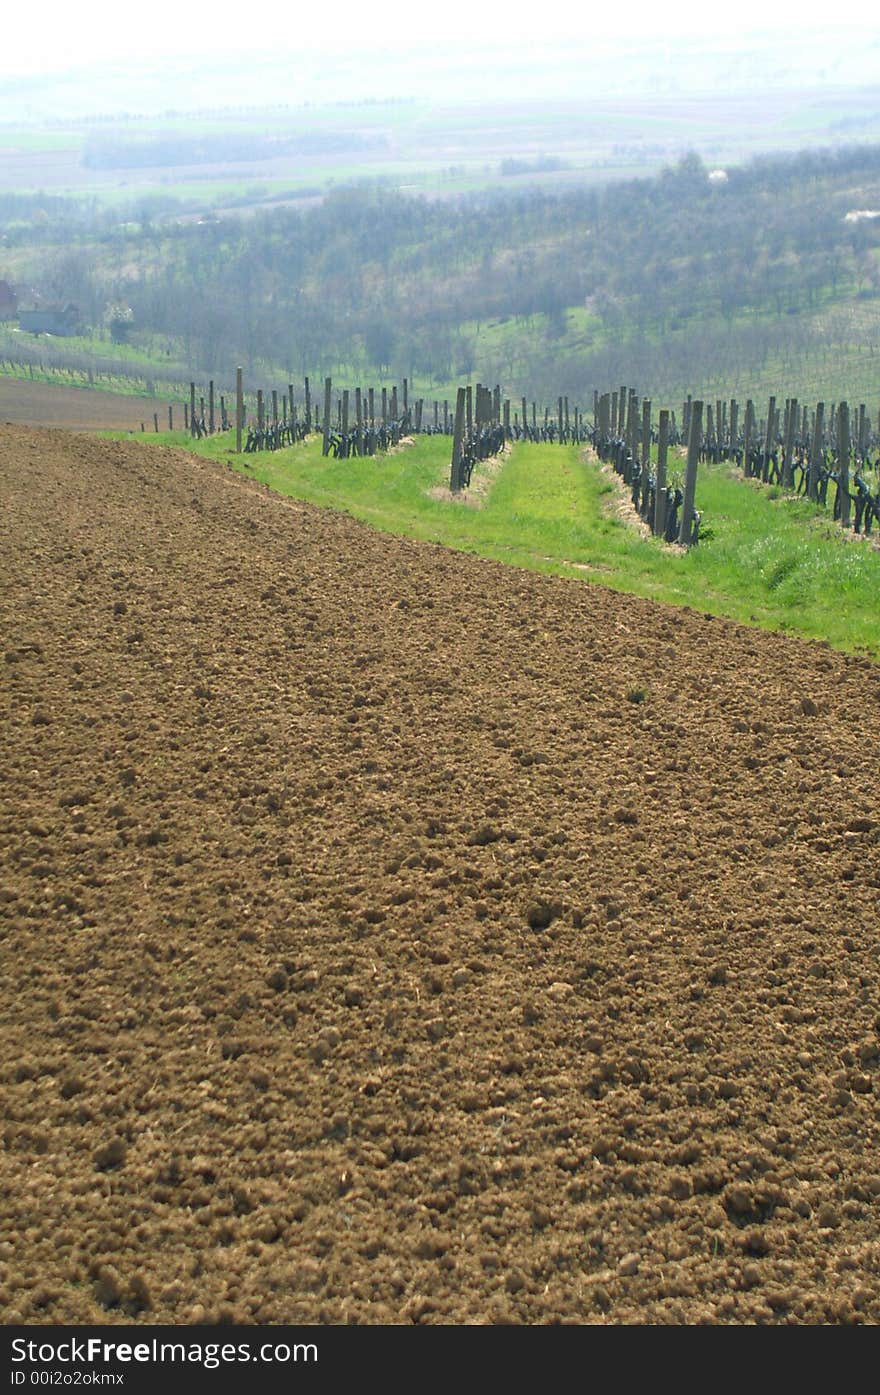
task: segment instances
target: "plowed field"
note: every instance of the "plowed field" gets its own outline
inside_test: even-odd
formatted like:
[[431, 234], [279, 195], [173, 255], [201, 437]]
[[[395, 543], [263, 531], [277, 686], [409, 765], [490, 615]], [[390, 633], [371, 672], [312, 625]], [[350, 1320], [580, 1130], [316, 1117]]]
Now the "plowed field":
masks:
[[0, 875], [2, 1105], [0, 1292], [5, 1322], [841, 1323], [880, 1320], [880, 820], [877, 765], [880, 670], [826, 648], [371, 532], [347, 517], [280, 500], [222, 467], [173, 451], [0, 427], [2, 688]]
[[[167, 425], [167, 404], [157, 400], [117, 394], [91, 389], [61, 386], [0, 375], [0, 421], [9, 424], [60, 427], [89, 430], [128, 430], [139, 433], [142, 422], [149, 433], [153, 431], [153, 413], [158, 410], [161, 426]], [[183, 419], [182, 407], [178, 418]]]

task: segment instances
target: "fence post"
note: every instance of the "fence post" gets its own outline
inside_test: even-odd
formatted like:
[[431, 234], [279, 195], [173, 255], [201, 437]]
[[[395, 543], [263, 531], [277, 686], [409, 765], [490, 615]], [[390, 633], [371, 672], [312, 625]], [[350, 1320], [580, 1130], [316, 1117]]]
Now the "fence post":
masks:
[[158, 433], [159, 429], [158, 424], [158, 413], [154, 413], [153, 417], [154, 423], [154, 432]]
[[701, 437], [703, 401], [693, 400], [690, 406], [690, 428], [683, 502], [678, 541], [682, 545], [686, 547], [690, 545], [692, 537], [692, 515], [694, 508], [696, 479]]
[[189, 425], [191, 434], [195, 435], [195, 424], [196, 420], [195, 409], [195, 383], [191, 381], [190, 386]]

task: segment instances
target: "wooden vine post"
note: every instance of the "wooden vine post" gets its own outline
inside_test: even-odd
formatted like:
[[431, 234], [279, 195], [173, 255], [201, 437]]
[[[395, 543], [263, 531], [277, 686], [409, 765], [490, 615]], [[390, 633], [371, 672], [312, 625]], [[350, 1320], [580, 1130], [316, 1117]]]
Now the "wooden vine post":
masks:
[[822, 446], [824, 434], [824, 419], [825, 405], [823, 401], [816, 404], [810, 456], [808, 483], [808, 498], [814, 502], [818, 502], [818, 488], [820, 465], [822, 457]]
[[464, 435], [466, 406], [466, 392], [465, 388], [459, 388], [457, 394], [453, 438], [450, 481], [450, 490], [454, 493], [460, 492], [462, 485], [461, 479], [462, 447]]
[[782, 484], [784, 489], [791, 489], [794, 485], [794, 441], [796, 426], [798, 405], [796, 398], [792, 398], [788, 407], [785, 435]]
[[694, 508], [696, 481], [702, 429], [702, 413], [703, 403], [697, 399], [690, 403], [690, 428], [682, 510], [678, 541], [684, 547], [690, 546], [692, 539], [692, 516]]
[[651, 454], [651, 418], [652, 404], [650, 399], [644, 398], [642, 402], [641, 460], [642, 464], [640, 514], [645, 518], [649, 505], [649, 485]]
[[770, 396], [769, 401], [761, 479], [765, 484], [769, 481], [770, 460], [775, 434], [776, 396]]
[[838, 409], [838, 445], [837, 449], [838, 465], [838, 479], [839, 519], [842, 526], [850, 527], [849, 463], [850, 465], [850, 416], [848, 402], [840, 402]]
[[754, 406], [753, 401], [750, 397], [746, 403], [744, 427], [743, 460], [743, 470], [746, 475], [750, 475], [749, 460], [752, 436], [754, 429]]
[[659, 416], [658, 441], [658, 452], [655, 493], [655, 509], [653, 530], [655, 534], [662, 537], [665, 533], [666, 526], [667, 496], [666, 477], [669, 430], [669, 410], [661, 409]]
[[242, 447], [243, 403], [243, 390], [242, 369], [239, 365], [236, 370], [236, 453], [241, 453]]
[[332, 378], [326, 377], [324, 387], [323, 433], [322, 448], [322, 455], [326, 457], [329, 453], [331, 429], [332, 383]]

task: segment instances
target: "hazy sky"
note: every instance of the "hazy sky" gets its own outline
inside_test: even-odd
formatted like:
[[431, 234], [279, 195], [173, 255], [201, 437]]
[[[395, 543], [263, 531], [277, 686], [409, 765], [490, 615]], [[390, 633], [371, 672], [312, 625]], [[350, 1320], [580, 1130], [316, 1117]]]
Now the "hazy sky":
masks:
[[335, 0], [335, 4], [302, 6], [291, 0], [264, 0], [250, 7], [227, 0], [152, 0], [125, 6], [117, 0], [44, 0], [36, 12], [23, 5], [7, 6], [3, 18], [4, 66], [8, 75], [56, 71], [93, 62], [130, 62], [189, 51], [202, 58], [255, 48], [302, 54], [327, 46], [381, 48], [392, 60], [396, 45], [418, 43], [454, 55], [456, 47], [472, 48], [492, 42], [533, 44], [558, 39], [673, 37], [685, 32], [721, 39], [751, 31], [797, 34], [831, 25], [839, 39], [842, 26], [869, 32], [866, 0], [838, 0], [831, 10], [813, 0], [737, 0], [736, 6], [706, 5], [705, 0], [633, 0], [626, 6], [611, 5], [587, 6], [577, 0], [541, 0], [540, 5], [445, 0], [442, 6], [420, 6], [411, 0], [385, 0], [373, 7], [360, 0]]

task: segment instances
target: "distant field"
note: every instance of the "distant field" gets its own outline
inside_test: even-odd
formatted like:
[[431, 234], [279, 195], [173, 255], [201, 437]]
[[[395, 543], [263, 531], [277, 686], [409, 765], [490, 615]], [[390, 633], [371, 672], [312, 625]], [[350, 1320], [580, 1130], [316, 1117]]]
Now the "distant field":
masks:
[[[588, 98], [561, 100], [406, 101], [362, 105], [348, 103], [152, 118], [142, 126], [110, 122], [100, 128], [105, 135], [131, 142], [132, 133], [155, 138], [179, 130], [217, 143], [217, 162], [91, 167], [84, 158], [95, 124], [88, 119], [60, 124], [9, 121], [0, 127], [0, 187], [7, 192], [88, 195], [107, 203], [153, 195], [171, 196], [202, 210], [232, 202], [254, 206], [305, 190], [322, 190], [365, 177], [439, 196], [498, 186], [508, 189], [536, 184], [551, 188], [647, 175], [678, 159], [685, 150], [697, 149], [708, 163], [738, 164], [759, 152], [834, 144], [849, 135], [861, 140], [880, 137], [880, 115], [875, 88], [762, 89], [759, 94], [715, 91], [710, 101], [704, 95], [638, 91], [625, 98], [590, 91]], [[269, 133], [274, 137], [297, 136], [314, 142], [314, 150], [275, 154], [260, 141]], [[230, 157], [223, 153], [223, 138], [255, 141], [251, 158]], [[353, 149], [327, 152], [328, 134], [351, 135]], [[501, 163], [512, 158], [532, 167], [504, 174]], [[549, 156], [562, 166], [541, 173], [540, 162]]]
[[92, 430], [108, 429], [140, 432], [141, 421], [151, 430], [153, 411], [167, 412], [166, 404], [94, 390], [62, 387], [0, 376], [0, 421], [14, 424]]

